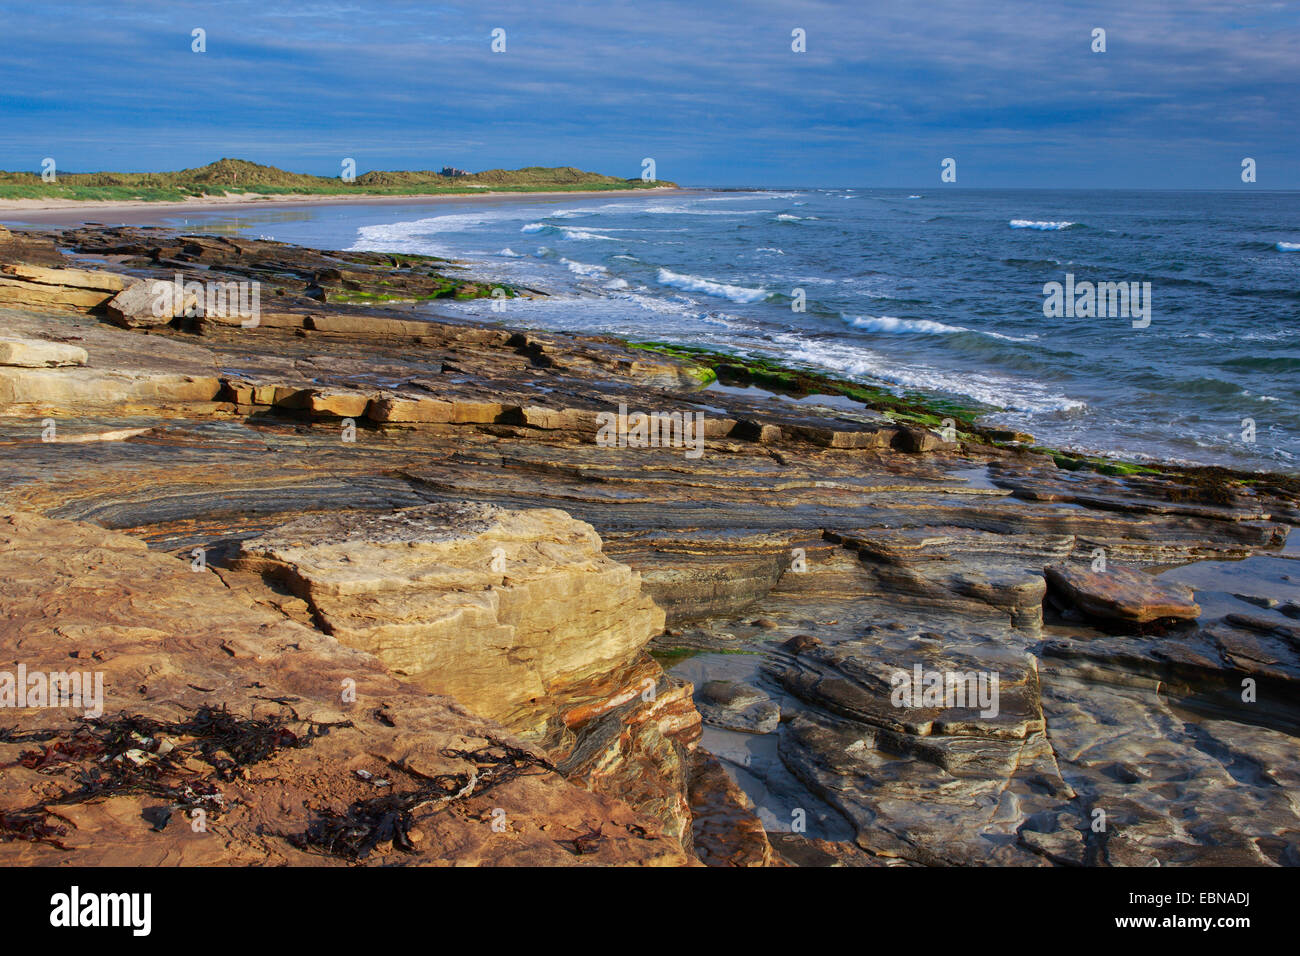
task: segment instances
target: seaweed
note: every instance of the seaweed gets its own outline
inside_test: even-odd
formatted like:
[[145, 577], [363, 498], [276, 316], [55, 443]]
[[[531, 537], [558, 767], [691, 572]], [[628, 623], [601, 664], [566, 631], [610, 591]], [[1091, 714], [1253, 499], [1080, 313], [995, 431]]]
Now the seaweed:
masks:
[[425, 777], [405, 767], [400, 769], [421, 780], [414, 789], [353, 801], [343, 813], [324, 808], [303, 833], [287, 836], [288, 841], [301, 849], [352, 860], [362, 860], [381, 844], [391, 841], [395, 849], [408, 853], [415, 851], [415, 839], [411, 836], [415, 811], [430, 807], [436, 812], [473, 796], [478, 796], [519, 776], [531, 768], [554, 771], [555, 767], [543, 757], [489, 736], [487, 745], [472, 751], [446, 749], [441, 752], [444, 757], [469, 761], [472, 766], [466, 771]]
[[49, 814], [41, 811], [0, 811], [0, 842], [11, 842], [15, 840], [25, 840], [29, 842], [46, 844], [61, 850], [69, 850], [59, 838], [67, 835], [67, 828], [60, 824], [49, 823]]
[[[281, 750], [304, 748], [334, 727], [352, 727], [352, 722], [327, 723], [306, 721], [306, 730], [299, 735], [285, 725], [300, 720], [294, 712], [270, 718], [245, 717], [204, 704], [183, 720], [170, 722], [131, 714], [85, 719], [74, 731], [44, 730], [19, 733], [11, 729], [0, 731], [0, 742], [44, 744], [22, 752], [11, 765], [47, 775], [67, 775], [76, 785], [73, 789], [20, 810], [0, 811], [0, 843], [22, 838], [66, 849], [55, 837], [65, 835], [67, 829], [50, 823], [51, 807], [75, 805], [128, 794], [142, 794], [162, 799], [169, 805], [166, 816], [177, 810], [189, 812], [201, 809], [215, 819], [227, 808], [219, 783], [233, 780], [243, 768], [269, 759]], [[193, 767], [192, 760], [208, 766], [208, 772]]]

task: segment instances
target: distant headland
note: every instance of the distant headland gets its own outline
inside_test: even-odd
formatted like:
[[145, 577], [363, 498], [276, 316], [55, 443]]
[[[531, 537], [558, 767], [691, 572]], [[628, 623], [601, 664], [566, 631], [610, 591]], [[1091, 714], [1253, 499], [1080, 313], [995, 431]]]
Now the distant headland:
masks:
[[393, 171], [374, 170], [358, 174], [327, 177], [295, 172], [239, 159], [224, 158], [201, 167], [168, 172], [114, 172], [64, 173], [52, 168], [43, 172], [0, 172], [0, 201], [186, 202], [276, 196], [417, 196], [494, 193], [615, 191], [654, 188], [678, 188], [673, 182], [616, 177], [569, 167], [526, 167], [514, 170], [492, 169], [475, 173], [448, 166], [441, 170]]

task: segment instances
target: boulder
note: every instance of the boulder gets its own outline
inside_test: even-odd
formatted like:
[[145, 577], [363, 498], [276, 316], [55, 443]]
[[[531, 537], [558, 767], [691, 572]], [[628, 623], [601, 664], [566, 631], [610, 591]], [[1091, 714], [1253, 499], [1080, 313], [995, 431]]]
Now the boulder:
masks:
[[430, 691], [451, 695], [476, 712], [511, 724], [539, 698], [631, 662], [663, 626], [664, 614], [641, 590], [639, 574], [601, 554], [602, 542], [591, 526], [555, 509], [508, 510], [479, 504], [435, 504], [385, 513], [354, 512], [301, 518], [267, 534], [244, 541], [235, 565], [281, 581], [308, 603], [326, 631], [346, 645], [374, 653], [387, 667]]
[[[153, 288], [161, 283], [141, 281], [132, 284], [107, 301], [108, 316], [111, 321], [126, 328], [150, 327], [164, 325], [194, 309], [198, 304], [198, 297], [191, 292], [184, 293], [178, 303], [174, 295], [161, 295]], [[159, 315], [156, 307], [160, 303], [162, 307]]]
[[711, 680], [700, 688], [699, 710], [705, 721], [716, 726], [745, 733], [764, 734], [772, 733], [778, 728], [780, 720], [780, 708], [761, 691], [747, 684], [726, 680]]

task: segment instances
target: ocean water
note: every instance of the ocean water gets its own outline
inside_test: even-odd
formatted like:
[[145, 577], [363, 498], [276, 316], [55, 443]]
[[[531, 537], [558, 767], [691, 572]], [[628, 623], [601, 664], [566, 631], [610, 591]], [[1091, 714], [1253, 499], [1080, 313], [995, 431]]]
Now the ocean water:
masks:
[[[765, 356], [890, 388], [959, 398], [984, 409], [987, 420], [1031, 432], [1044, 442], [1076, 450], [1293, 472], [1300, 457], [1300, 193], [981, 191], [950, 188], [925, 191], [843, 188], [553, 198], [487, 203], [322, 206], [206, 216], [206, 226], [315, 246], [445, 255], [471, 261], [474, 273], [551, 293], [547, 299], [509, 302], [506, 314], [492, 313], [486, 301], [430, 307], [515, 325], [682, 342]], [[1135, 283], [1150, 316], [1118, 315], [1044, 314], [1045, 283], [1068, 281]]]

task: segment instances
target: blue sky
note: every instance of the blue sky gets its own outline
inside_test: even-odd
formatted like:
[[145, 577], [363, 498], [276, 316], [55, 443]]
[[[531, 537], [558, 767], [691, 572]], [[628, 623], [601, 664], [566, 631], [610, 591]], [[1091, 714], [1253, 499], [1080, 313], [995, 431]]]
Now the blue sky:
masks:
[[[365, 169], [574, 165], [622, 176], [640, 175], [642, 157], [654, 157], [659, 177], [693, 185], [841, 185], [917, 187], [938, 184], [942, 159], [957, 159], [958, 187], [1300, 188], [1300, 3], [1290, 2], [932, 0], [901, 2], [668, 2], [455, 3], [116, 2], [0, 3], [0, 168], [37, 170], [47, 155], [64, 171], [178, 169], [232, 156], [332, 176], [346, 156]], [[1258, 184], [1243, 187], [1239, 170], [1246, 155], [1258, 161]], [[1092, 53], [1092, 29], [1106, 29], [1107, 52]], [[206, 30], [207, 53], [191, 52], [193, 29]], [[806, 30], [807, 53], [790, 50], [794, 28]], [[491, 52], [491, 31], [506, 30], [506, 52]]]

